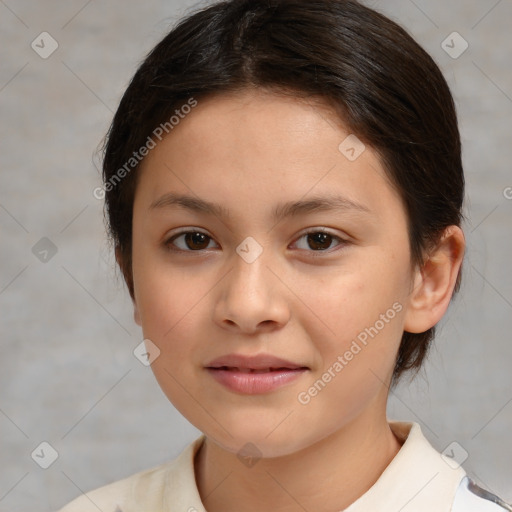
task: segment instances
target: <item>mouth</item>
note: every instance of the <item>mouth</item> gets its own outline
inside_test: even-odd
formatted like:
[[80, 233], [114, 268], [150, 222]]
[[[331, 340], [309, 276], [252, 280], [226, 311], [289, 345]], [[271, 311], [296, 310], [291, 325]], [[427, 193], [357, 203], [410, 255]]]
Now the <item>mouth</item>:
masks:
[[304, 370], [309, 369], [306, 367], [279, 367], [259, 368], [237, 367], [219, 366], [221, 367], [207, 367], [208, 369], [213, 370], [219, 370], [235, 372], [255, 374], [261, 374], [275, 372], [282, 372]]
[[204, 367], [216, 381], [232, 392], [247, 395], [268, 393], [276, 390], [296, 380], [304, 373], [308, 371], [308, 367], [266, 354], [254, 356], [245, 356], [237, 354], [232, 354], [216, 359]]
[[237, 354], [229, 354], [215, 359], [204, 366], [210, 369], [221, 369], [227, 371], [237, 371], [247, 373], [261, 372], [262, 373], [283, 370], [309, 369], [305, 365], [296, 363], [279, 357], [268, 354], [249, 355]]

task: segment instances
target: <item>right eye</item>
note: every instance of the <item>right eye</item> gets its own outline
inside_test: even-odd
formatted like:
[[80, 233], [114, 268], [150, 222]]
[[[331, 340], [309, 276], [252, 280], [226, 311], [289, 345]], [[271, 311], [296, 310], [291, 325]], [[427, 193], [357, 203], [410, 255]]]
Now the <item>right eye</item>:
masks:
[[[186, 230], [175, 234], [165, 241], [164, 245], [172, 251], [195, 252], [199, 252], [208, 248], [209, 242], [214, 240], [203, 232], [196, 230]], [[180, 239], [180, 244], [175, 242]]]

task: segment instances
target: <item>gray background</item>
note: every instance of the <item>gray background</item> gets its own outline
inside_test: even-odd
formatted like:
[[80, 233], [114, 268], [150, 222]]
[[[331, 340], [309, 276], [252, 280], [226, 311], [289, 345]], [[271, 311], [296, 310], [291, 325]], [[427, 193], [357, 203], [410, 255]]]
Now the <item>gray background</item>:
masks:
[[[81, 0], [66, 1], [0, 0], [0, 182], [1, 273], [0, 278], [1, 346], [0, 363], [0, 511], [53, 511], [80, 493], [173, 458], [199, 434], [167, 401], [151, 374], [131, 353], [141, 340], [141, 331], [133, 321], [130, 299], [115, 268], [102, 223], [102, 203], [91, 194], [100, 181], [94, 152], [107, 128], [122, 93], [141, 59], [179, 17], [198, 4], [189, 1]], [[466, 224], [468, 247], [462, 292], [451, 306], [424, 372], [411, 384], [405, 381], [390, 398], [389, 413], [391, 418], [418, 421], [432, 444], [441, 451], [456, 440], [469, 456], [463, 466], [480, 483], [512, 502], [512, 342], [512, 275], [510, 271], [512, 202], [504, 196], [511, 185], [512, 45], [510, 26], [512, 3], [508, 0], [395, 0], [368, 2], [406, 27], [438, 62], [452, 87], [459, 111], [467, 181]], [[47, 470], [39, 467], [30, 454], [45, 440], [57, 450], [59, 457]], [[30, 46], [42, 31], [48, 31], [60, 46], [51, 56], [43, 60]], [[455, 30], [470, 44], [468, 50], [455, 60], [443, 50], [441, 43]], [[45, 236], [58, 248], [45, 263], [33, 248]]]

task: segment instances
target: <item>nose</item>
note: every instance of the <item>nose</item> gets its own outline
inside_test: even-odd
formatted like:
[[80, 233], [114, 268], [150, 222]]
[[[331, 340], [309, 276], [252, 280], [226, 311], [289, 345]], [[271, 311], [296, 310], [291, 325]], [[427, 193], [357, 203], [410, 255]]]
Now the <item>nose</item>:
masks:
[[251, 334], [259, 332], [266, 332], [283, 327], [290, 319], [290, 300], [287, 300], [287, 289], [278, 276], [279, 272], [274, 268], [265, 251], [254, 261], [249, 263], [235, 253], [231, 270], [224, 277], [217, 288], [218, 297], [215, 303], [214, 321], [224, 329]]

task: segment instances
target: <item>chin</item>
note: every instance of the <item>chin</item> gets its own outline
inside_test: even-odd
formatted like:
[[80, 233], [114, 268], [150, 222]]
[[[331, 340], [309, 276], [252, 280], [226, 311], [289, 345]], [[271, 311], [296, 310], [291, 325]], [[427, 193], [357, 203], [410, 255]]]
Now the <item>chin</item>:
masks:
[[229, 422], [228, 433], [220, 427], [210, 425], [206, 428], [202, 426], [197, 426], [208, 438], [223, 449], [239, 456], [253, 456], [259, 458], [269, 458], [286, 456], [306, 448], [316, 441], [309, 435], [303, 435], [299, 432], [290, 432], [290, 425], [282, 424], [276, 428], [282, 418], [278, 421], [259, 422], [249, 421]]

